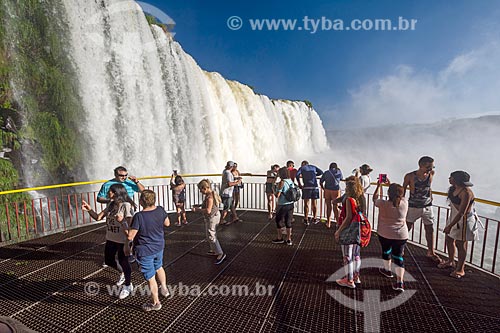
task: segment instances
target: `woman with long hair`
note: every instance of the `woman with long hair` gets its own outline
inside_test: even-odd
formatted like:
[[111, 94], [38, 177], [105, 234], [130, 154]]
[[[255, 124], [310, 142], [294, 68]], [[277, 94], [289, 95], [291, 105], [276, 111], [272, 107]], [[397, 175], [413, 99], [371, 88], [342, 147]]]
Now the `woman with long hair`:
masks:
[[226, 255], [223, 251], [217, 237], [217, 227], [220, 221], [220, 217], [219, 206], [222, 200], [216, 192], [212, 190], [210, 181], [207, 179], [203, 179], [197, 184], [199, 191], [204, 195], [203, 203], [199, 206], [193, 206], [192, 211], [195, 212], [200, 212], [203, 214], [205, 223], [206, 233], [207, 240], [210, 246], [210, 254], [213, 254], [217, 256], [215, 264], [218, 265], [222, 263], [226, 257]]
[[[129, 196], [125, 187], [121, 184], [114, 184], [109, 188], [108, 195], [110, 201], [105, 209], [99, 213], [95, 212], [88, 203], [82, 200], [82, 210], [87, 211], [92, 218], [98, 221], [106, 218], [107, 225], [105, 251], [105, 264], [120, 272], [119, 282], [115, 283], [119, 286], [124, 285], [119, 294], [119, 298], [123, 299], [130, 295], [133, 288], [131, 281], [131, 267], [128, 258], [130, 250], [127, 239], [128, 231], [136, 205]], [[116, 254], [118, 254], [118, 265], [115, 259]]]
[[[278, 238], [272, 241], [274, 243], [285, 243], [290, 246], [293, 245], [291, 238], [292, 226], [292, 221], [294, 205], [294, 202], [287, 199], [285, 193], [294, 185], [289, 175], [289, 171], [287, 167], [283, 167], [278, 170], [278, 174], [281, 179], [278, 185], [275, 195], [277, 197], [276, 220]], [[286, 240], [283, 239], [282, 231], [286, 226]]]
[[[346, 185], [345, 192], [342, 203], [342, 207], [337, 224], [337, 230], [335, 233], [335, 241], [339, 241], [340, 234], [352, 221], [356, 213], [364, 210], [365, 207], [364, 192], [358, 177], [351, 176], [346, 179]], [[348, 245], [341, 245], [343, 257], [343, 262], [346, 275], [344, 278], [336, 280], [338, 285], [350, 288], [355, 288], [355, 283], [361, 283], [360, 278], [361, 259], [360, 254], [360, 246], [357, 244], [350, 244]]]
[[383, 190], [379, 179], [373, 198], [374, 205], [379, 208], [377, 233], [382, 250], [382, 256], [384, 263], [384, 267], [379, 269], [380, 273], [385, 276], [391, 278], [393, 277], [391, 266], [393, 261], [396, 266], [397, 283], [393, 286], [393, 290], [404, 291], [404, 262], [403, 258], [404, 250], [408, 237], [408, 229], [406, 223], [406, 217], [408, 210], [408, 203], [404, 195], [404, 188], [400, 185], [395, 183], [391, 184], [388, 179], [385, 183], [390, 184], [388, 190], [388, 200], [383, 199]]
[[[455, 171], [450, 174], [449, 180], [450, 186], [448, 193], [448, 199], [451, 209], [451, 213], [446, 226], [443, 231], [446, 235], [445, 240], [449, 256], [448, 260], [438, 265], [439, 268], [456, 268], [449, 276], [459, 279], [466, 275], [464, 270], [468, 244], [467, 242], [475, 240], [475, 235], [468, 231], [467, 224], [473, 224], [477, 222], [474, 212], [474, 194], [471, 189], [473, 185], [470, 181], [470, 175], [464, 171]], [[458, 251], [458, 261], [455, 266], [455, 246]]]
[[186, 185], [182, 177], [175, 172], [174, 172], [171, 177], [170, 185], [172, 193], [173, 201], [176, 208], [177, 217], [177, 221], [176, 225], [181, 227], [181, 219], [183, 224], [187, 224], [186, 213], [185, 209], [186, 191]]
[[333, 162], [329, 166], [328, 170], [324, 172], [320, 180], [320, 185], [324, 192], [324, 197], [326, 208], [326, 219], [327, 217], [326, 225], [327, 229], [331, 227], [331, 220], [332, 210], [334, 215], [335, 221], [339, 220], [338, 219], [339, 212], [337, 203], [335, 201], [340, 195], [340, 181], [342, 180], [343, 176], [341, 171], [338, 167], [337, 163]]

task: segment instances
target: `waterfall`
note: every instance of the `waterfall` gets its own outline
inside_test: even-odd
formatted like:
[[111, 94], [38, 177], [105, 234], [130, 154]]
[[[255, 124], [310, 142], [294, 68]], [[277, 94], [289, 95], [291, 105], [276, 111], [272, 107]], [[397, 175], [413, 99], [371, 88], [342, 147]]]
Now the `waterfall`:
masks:
[[203, 71], [196, 63], [194, 59], [183, 51], [182, 47], [158, 26], [150, 26], [138, 4], [133, 1], [104, 0], [97, 3], [93, 1], [63, 2], [69, 27], [69, 51], [77, 73], [84, 117], [81, 127], [81, 134], [86, 146], [83, 167], [88, 177], [92, 179], [109, 177], [114, 166], [124, 165], [135, 175], [150, 175], [167, 174], [174, 168], [184, 173], [205, 172], [220, 172], [226, 160], [236, 160], [243, 171], [264, 172], [273, 162], [283, 165], [288, 158], [300, 159], [325, 150], [328, 146], [324, 128], [317, 113], [303, 102], [271, 99], [263, 95], [255, 94], [250, 87], [235, 81], [226, 80], [220, 74]]

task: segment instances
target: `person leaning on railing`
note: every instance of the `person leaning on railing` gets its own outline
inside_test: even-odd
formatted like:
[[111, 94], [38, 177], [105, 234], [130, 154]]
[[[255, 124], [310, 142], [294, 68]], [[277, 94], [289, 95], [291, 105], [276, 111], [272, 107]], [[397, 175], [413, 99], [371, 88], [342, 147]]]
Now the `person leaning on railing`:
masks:
[[[474, 233], [471, 226], [477, 223], [474, 211], [474, 194], [470, 188], [474, 185], [470, 181], [470, 177], [468, 173], [464, 171], [456, 171], [451, 173], [449, 180], [451, 186], [448, 191], [448, 198], [451, 208], [451, 213], [443, 232], [446, 234], [446, 244], [449, 256], [448, 260], [438, 265], [439, 268], [456, 267], [450, 276], [459, 279], [465, 275], [465, 262], [467, 253], [468, 241], [477, 240], [477, 231]], [[458, 262], [455, 267], [455, 247], [458, 249]]]

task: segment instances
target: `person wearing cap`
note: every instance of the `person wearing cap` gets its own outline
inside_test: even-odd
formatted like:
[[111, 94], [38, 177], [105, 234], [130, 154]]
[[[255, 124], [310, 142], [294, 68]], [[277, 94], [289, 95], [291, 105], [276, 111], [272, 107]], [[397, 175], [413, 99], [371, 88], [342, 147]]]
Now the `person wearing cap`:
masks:
[[[235, 222], [239, 220], [233, 202], [233, 194], [234, 186], [241, 184], [241, 179], [235, 180], [233, 175], [232, 170], [236, 162], [228, 161], [224, 170], [222, 174], [222, 180], [221, 184], [220, 195], [222, 199], [223, 207], [221, 218], [221, 225], [229, 224]], [[225, 218], [230, 210], [232, 214], [232, 219], [230, 223], [226, 223]]]
[[403, 185], [406, 195], [406, 191], [409, 186], [410, 192], [408, 203], [409, 207], [406, 219], [408, 229], [410, 233], [415, 223], [420, 218], [424, 226], [428, 250], [427, 249], [427, 257], [439, 264], [441, 261], [440, 257], [434, 251], [434, 226], [435, 220], [432, 208], [432, 193], [431, 186], [435, 172], [434, 159], [428, 156], [424, 156], [419, 159], [418, 163], [419, 169], [408, 173], [404, 176]]
[[[443, 262], [438, 265], [439, 268], [456, 268], [449, 276], [459, 279], [465, 275], [464, 267], [467, 253], [468, 241], [477, 240], [477, 233], [472, 232], [467, 226], [476, 223], [476, 216], [474, 206], [474, 194], [471, 189], [473, 185], [470, 181], [470, 175], [464, 171], [455, 171], [450, 174], [449, 180], [450, 186], [448, 193], [448, 198], [451, 209], [451, 213], [446, 226], [443, 231], [446, 235], [445, 240], [449, 256], [448, 260]], [[458, 251], [458, 261], [455, 266], [455, 247]]]

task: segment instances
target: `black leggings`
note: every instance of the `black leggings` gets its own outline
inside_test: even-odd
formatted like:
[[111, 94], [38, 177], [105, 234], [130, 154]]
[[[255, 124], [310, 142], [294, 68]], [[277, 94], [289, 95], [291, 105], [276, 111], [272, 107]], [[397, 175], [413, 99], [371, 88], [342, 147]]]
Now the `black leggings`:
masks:
[[105, 264], [119, 271], [115, 258], [115, 256], [118, 252], [118, 260], [123, 271], [125, 278], [125, 285], [129, 287], [131, 280], [131, 267], [127, 257], [125, 256], [124, 251], [124, 244], [118, 243], [111, 241], [107, 240], [105, 246]]
[[293, 214], [294, 204], [288, 204], [286, 205], [279, 205], [277, 206], [276, 215], [276, 220], [277, 228], [280, 229], [286, 226], [286, 228], [292, 228], [292, 220]]
[[403, 258], [405, 245], [407, 241], [406, 239], [404, 240], [388, 239], [378, 235], [379, 241], [381, 245], [383, 251], [382, 256], [384, 260], [392, 260], [398, 267], [404, 268], [404, 262]]

